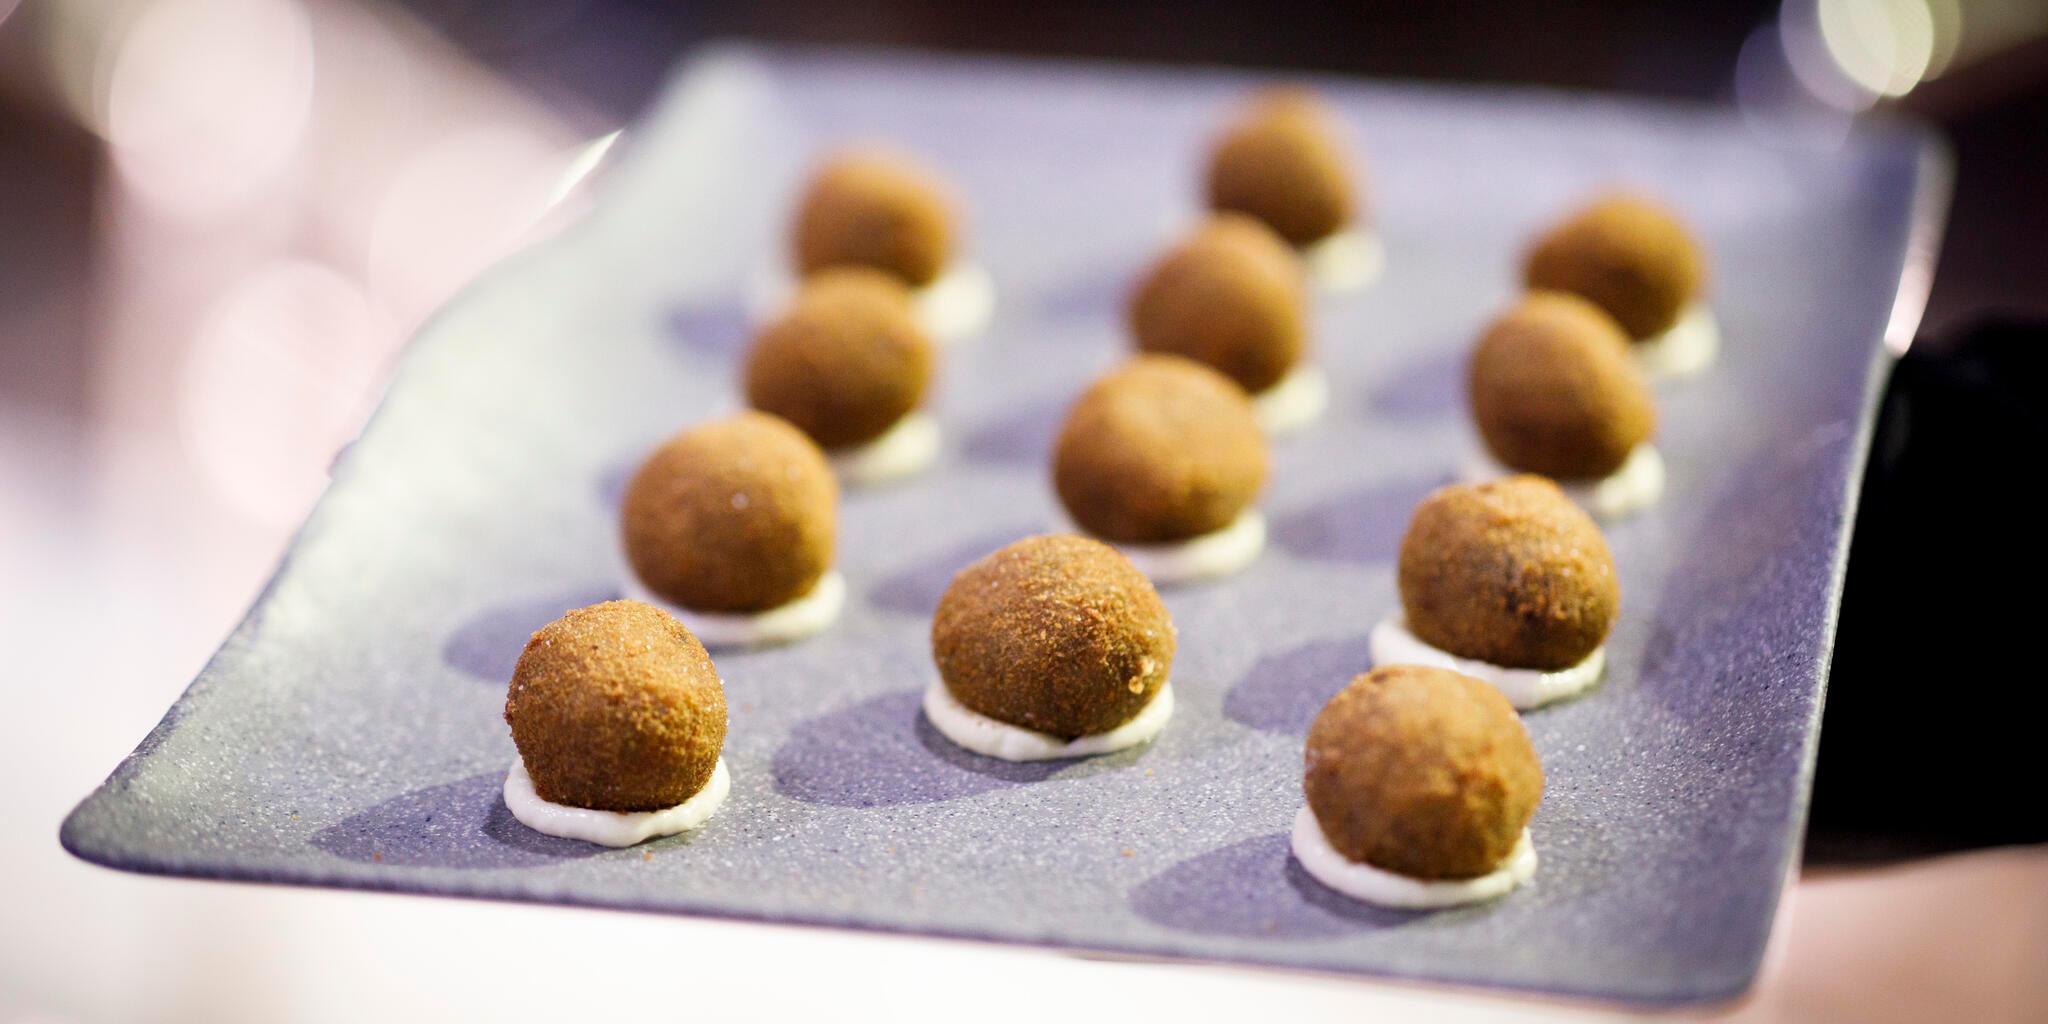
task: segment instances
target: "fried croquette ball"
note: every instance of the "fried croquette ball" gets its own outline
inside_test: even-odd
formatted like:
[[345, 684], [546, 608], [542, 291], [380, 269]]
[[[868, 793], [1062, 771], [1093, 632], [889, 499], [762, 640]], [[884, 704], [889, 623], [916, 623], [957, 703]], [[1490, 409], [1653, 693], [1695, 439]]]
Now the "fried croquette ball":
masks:
[[679, 607], [696, 611], [748, 613], [777, 608], [807, 594], [833, 563], [838, 487], [823, 453], [807, 436], [780, 418], [749, 411], [688, 430], [671, 438], [646, 459], [627, 487], [622, 508], [623, 542], [632, 569], [648, 590]]
[[1566, 292], [1531, 292], [1485, 330], [1471, 358], [1468, 381], [1471, 406], [1481, 437], [1495, 459], [1509, 468], [1565, 480], [1598, 479], [1615, 472], [1637, 446], [1650, 438], [1657, 422], [1654, 401], [1630, 355], [1628, 339], [1611, 317], [1591, 302]]
[[1430, 494], [1416, 509], [1399, 551], [1398, 584], [1409, 631], [1426, 643], [1451, 654], [1505, 667], [1553, 670], [1577, 665], [1605, 641], [1619, 609], [1619, 587], [1612, 556], [1596, 523], [1547, 478], [1523, 475], [1484, 483], [1446, 486]]
[[817, 170], [799, 203], [794, 226], [795, 261], [800, 277], [829, 267], [851, 265], [868, 266], [890, 273], [914, 288], [929, 284], [939, 277], [951, 259], [956, 217], [946, 187], [933, 175], [907, 157], [886, 150], [862, 149], [838, 153]]
[[626, 599], [573, 610], [533, 633], [512, 673], [504, 714], [523, 763], [540, 798], [560, 805], [618, 812], [654, 811], [682, 804], [700, 791], [711, 778], [727, 732], [727, 708], [722, 683], [704, 646], [673, 616], [649, 604]]
[[854, 447], [876, 439], [923, 403], [933, 374], [934, 348], [913, 314], [906, 288], [895, 278], [867, 267], [830, 268], [806, 280], [787, 311], [757, 332], [744, 367], [744, 387], [749, 405], [788, 420], [828, 451]]
[[1492, 686], [1449, 670], [1412, 665], [1392, 665], [1359, 676], [1325, 706], [1311, 726], [1305, 746], [1304, 794], [1329, 844], [1347, 859], [1419, 879], [1463, 879], [1488, 874], [1506, 861], [1533, 816], [1543, 790], [1543, 771], [1527, 732], [1512, 705]]
[[944, 685], [963, 706], [989, 718], [1067, 739], [1109, 731], [1137, 716], [1167, 682], [1177, 640], [1169, 614], [1151, 582], [1117, 551], [1098, 541], [1069, 534], [1021, 539], [977, 561], [958, 573], [941, 598], [932, 626], [933, 656]]
[[1704, 257], [1697, 243], [1683, 225], [1662, 206], [1638, 197], [1619, 195], [1602, 199], [1542, 235], [1528, 254], [1524, 277], [1528, 288], [1564, 291], [1580, 295], [1603, 307], [1636, 341], [1654, 337], [1670, 329], [1703, 289]]
[[1358, 204], [1353, 188], [1351, 167], [1333, 127], [1334, 119], [1313, 91], [1295, 88], [1270, 90], [1256, 97], [1214, 144], [1207, 170], [1207, 196], [1212, 209], [1246, 214], [1262, 221], [1293, 247], [1305, 247], [1343, 230], [1354, 218]]
[[1247, 396], [1235, 382], [1208, 367], [1177, 356], [1153, 354], [1137, 357], [1094, 382], [1070, 411], [1058, 439], [1054, 459], [1055, 489], [1071, 518], [1091, 534], [1114, 542], [1148, 544], [1181, 541], [1225, 528], [1248, 508], [1264, 483], [1267, 471], [1266, 445]]
[[1254, 396], [1278, 383], [1298, 363], [1306, 347], [1308, 320], [1305, 284], [1300, 262], [1282, 240], [1261, 222], [1240, 214], [1217, 214], [1154, 265], [1137, 288], [1129, 311], [1135, 344], [1142, 351], [1175, 354], [1199, 361], [1227, 375]]

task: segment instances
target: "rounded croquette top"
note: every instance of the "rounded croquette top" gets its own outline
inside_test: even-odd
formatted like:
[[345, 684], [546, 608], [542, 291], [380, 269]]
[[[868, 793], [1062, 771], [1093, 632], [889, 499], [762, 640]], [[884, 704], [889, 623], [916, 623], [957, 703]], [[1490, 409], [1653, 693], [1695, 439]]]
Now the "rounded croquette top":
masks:
[[1331, 846], [1346, 858], [1411, 877], [1427, 879], [1466, 879], [1494, 871], [1510, 855], [1537, 808], [1544, 782], [1542, 768], [1526, 730], [1510, 703], [1494, 688], [1478, 680], [1444, 669], [1394, 664], [1358, 676], [1320, 711], [1306, 739], [1304, 790], [1309, 805]]
[[1245, 392], [1226, 376], [1183, 357], [1156, 354], [1137, 357], [1094, 382], [1071, 409], [1058, 439], [1054, 459], [1054, 483], [1060, 499], [1074, 521], [1090, 533], [1110, 541], [1141, 544], [1179, 541], [1223, 529], [1250, 505], [1264, 483], [1268, 467], [1265, 443]]
[[778, 607], [807, 594], [832, 564], [836, 537], [837, 485], [822, 452], [805, 435], [779, 418], [754, 411], [691, 428], [667, 441], [646, 460], [627, 486], [622, 511], [623, 542], [632, 569], [649, 590], [679, 607], [705, 612], [756, 612]]
[[1240, 212], [1261, 220], [1292, 246], [1306, 246], [1336, 233], [1352, 221], [1357, 208], [1349, 162], [1333, 128], [1334, 120], [1316, 93], [1304, 88], [1277, 88], [1260, 93], [1216, 141], [1207, 170], [1207, 198], [1212, 209]]
[[1175, 629], [1153, 585], [1122, 555], [1098, 541], [1071, 535], [1027, 537], [989, 554], [958, 573], [941, 598], [932, 626], [932, 654], [945, 686], [961, 704], [987, 717], [1067, 739], [1108, 731], [1130, 720], [1149, 703], [1167, 681], [1176, 646]]
[[1408, 629], [1421, 640], [1448, 653], [1506, 667], [1555, 671], [1581, 662], [1605, 641], [1619, 609], [1619, 588], [1612, 556], [1597, 525], [1549, 479], [1525, 475], [1480, 484], [1447, 486], [1432, 493], [1417, 507], [1399, 550], [1398, 581]]
[[1628, 351], [1628, 338], [1608, 314], [1587, 300], [1568, 293], [1531, 292], [1485, 330], [1474, 352], [1469, 367], [1468, 392], [1478, 431], [1495, 460], [1513, 469], [1569, 480], [1602, 478], [1617, 470], [1635, 447], [1650, 438], [1657, 422], [1654, 401]]
[[906, 287], [896, 278], [870, 267], [830, 268], [807, 279], [787, 311], [757, 332], [744, 366], [744, 387], [749, 405], [788, 420], [827, 450], [856, 446], [876, 439], [922, 403], [932, 377], [934, 358], [932, 345], [914, 317]]
[[1151, 267], [1134, 293], [1129, 311], [1136, 346], [1143, 351], [1176, 354], [1197, 360], [1227, 375], [1254, 395], [1276, 385], [1300, 359], [1306, 346], [1308, 320], [1304, 279], [1299, 260], [1268, 226], [1243, 214], [1223, 213], [1213, 217]]
[[504, 714], [523, 762], [541, 798], [557, 804], [619, 812], [653, 811], [678, 805], [695, 795], [711, 778], [727, 732], [727, 710], [722, 683], [704, 647], [679, 621], [656, 607], [636, 601], [613, 601], [571, 611], [532, 634], [510, 680]]
[[1616, 195], [1600, 200], [1542, 235], [1530, 250], [1525, 267], [1525, 282], [1530, 288], [1560, 290], [1582, 295], [1601, 306], [1636, 340], [1651, 338], [1671, 328], [1703, 289], [1704, 256], [1688, 230], [1661, 205], [1634, 196]]
[[799, 203], [793, 230], [794, 253], [798, 274], [807, 275], [830, 266], [861, 265], [883, 270], [918, 288], [939, 277], [950, 259], [955, 227], [951, 198], [939, 180], [904, 155], [881, 149], [856, 149], [835, 154], [816, 171]]

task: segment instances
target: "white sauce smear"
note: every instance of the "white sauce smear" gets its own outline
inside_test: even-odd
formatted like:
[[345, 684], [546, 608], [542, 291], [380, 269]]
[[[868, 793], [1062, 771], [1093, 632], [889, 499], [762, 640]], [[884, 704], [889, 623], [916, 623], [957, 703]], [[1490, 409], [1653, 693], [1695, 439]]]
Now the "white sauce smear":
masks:
[[830, 625], [840, 614], [846, 599], [846, 581], [838, 570], [827, 571], [809, 593], [782, 606], [757, 613], [725, 613], [698, 611], [676, 606], [648, 589], [629, 568], [624, 574], [622, 590], [626, 597], [656, 605], [677, 617], [708, 648], [739, 648], [787, 643], [813, 635]]
[[934, 341], [943, 344], [964, 340], [984, 331], [992, 319], [996, 298], [994, 281], [986, 269], [979, 264], [959, 263], [949, 268], [937, 279], [912, 293], [917, 319]]
[[1175, 704], [1171, 682], [1164, 683], [1150, 702], [1133, 718], [1111, 730], [1070, 740], [993, 719], [970, 709], [953, 696], [942, 681], [935, 679], [924, 692], [923, 712], [938, 732], [960, 747], [982, 755], [1013, 762], [1040, 761], [1083, 757], [1104, 754], [1144, 744], [1158, 736], [1171, 718]]
[[[1621, 519], [1655, 505], [1661, 498], [1666, 485], [1667, 471], [1661, 454], [1653, 444], [1647, 441], [1636, 446], [1614, 472], [1606, 477], [1588, 481], [1554, 480], [1568, 497], [1595, 516], [1606, 520]], [[1482, 482], [1523, 472], [1501, 464], [1481, 445], [1475, 445], [1462, 474], [1468, 482]]]
[[1720, 333], [1716, 317], [1704, 303], [1696, 301], [1682, 312], [1677, 322], [1663, 333], [1634, 343], [1632, 347], [1637, 362], [1646, 375], [1654, 379], [1666, 379], [1687, 376], [1705, 369], [1715, 361], [1720, 344]]
[[515, 760], [508, 773], [502, 792], [507, 806], [516, 819], [533, 830], [549, 835], [612, 847], [628, 847], [650, 839], [697, 829], [709, 820], [729, 795], [731, 781], [725, 762], [720, 757], [704, 787], [681, 804], [661, 810], [645, 812], [618, 812], [568, 806], [547, 801], [538, 794], [522, 761]]
[[1319, 418], [1326, 410], [1329, 400], [1329, 382], [1326, 374], [1317, 366], [1299, 364], [1277, 383], [1252, 397], [1255, 418], [1266, 434], [1275, 436], [1298, 430]]
[[1331, 846], [1311, 809], [1305, 806], [1297, 814], [1291, 836], [1292, 852], [1307, 873], [1325, 886], [1354, 899], [1397, 909], [1437, 909], [1497, 899], [1532, 877], [1537, 867], [1537, 854], [1526, 828], [1506, 860], [1491, 873], [1468, 879], [1419, 879], [1350, 860]]
[[1326, 292], [1344, 293], [1363, 289], [1378, 279], [1384, 270], [1386, 253], [1378, 233], [1365, 229], [1347, 228], [1302, 248], [1301, 255], [1313, 282]]
[[900, 479], [922, 472], [933, 464], [940, 452], [940, 431], [936, 418], [922, 410], [913, 410], [877, 438], [863, 445], [831, 453], [829, 459], [835, 474], [848, 485], [875, 485]]
[[1599, 680], [1604, 670], [1605, 649], [1603, 644], [1576, 665], [1551, 671], [1500, 666], [1451, 654], [1422, 641], [1406, 627], [1404, 614], [1396, 611], [1374, 627], [1369, 638], [1373, 666], [1409, 664], [1448, 669], [1495, 686], [1517, 709], [1528, 710], [1581, 693]]
[[1183, 541], [1157, 544], [1120, 544], [1115, 545], [1141, 572], [1159, 586], [1227, 576], [1241, 570], [1255, 560], [1266, 544], [1267, 528], [1263, 514], [1255, 508], [1246, 510], [1222, 529]]

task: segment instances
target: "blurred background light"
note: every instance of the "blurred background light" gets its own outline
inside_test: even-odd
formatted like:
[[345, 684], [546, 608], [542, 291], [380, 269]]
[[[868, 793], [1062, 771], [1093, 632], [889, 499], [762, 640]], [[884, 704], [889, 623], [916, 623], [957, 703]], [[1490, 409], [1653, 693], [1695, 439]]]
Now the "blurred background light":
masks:
[[410, 326], [515, 244], [547, 211], [566, 170], [574, 160], [539, 133], [509, 122], [469, 129], [432, 144], [405, 162], [383, 195], [370, 225], [367, 277], [372, 294], [401, 323]]
[[1797, 75], [1784, 47], [1784, 38], [1777, 26], [1765, 25], [1752, 32], [1738, 53], [1733, 84], [1736, 104], [1746, 123], [1761, 138], [1776, 145], [1808, 149], [1829, 149], [1840, 145], [1847, 139], [1853, 119], [1852, 113], [1813, 95]]
[[112, 66], [107, 76], [106, 135], [124, 182], [162, 211], [181, 217], [200, 218], [229, 211], [259, 195], [290, 161], [304, 133], [313, 91], [313, 45], [304, 10], [291, 0], [164, 0], [143, 11], [111, 54]]
[[378, 356], [387, 347], [381, 340], [390, 332], [361, 288], [332, 269], [307, 261], [283, 260], [259, 267], [231, 285], [202, 320], [184, 359], [178, 427], [188, 452], [215, 487], [240, 512], [263, 524], [291, 527], [326, 484], [326, 464], [308, 454], [336, 451], [354, 435], [384, 369]]
[[1861, 88], [1879, 97], [1902, 97], [1923, 79], [1934, 49], [1932, 17], [1924, 0], [1820, 0], [1817, 18], [1821, 39], [1836, 68]]

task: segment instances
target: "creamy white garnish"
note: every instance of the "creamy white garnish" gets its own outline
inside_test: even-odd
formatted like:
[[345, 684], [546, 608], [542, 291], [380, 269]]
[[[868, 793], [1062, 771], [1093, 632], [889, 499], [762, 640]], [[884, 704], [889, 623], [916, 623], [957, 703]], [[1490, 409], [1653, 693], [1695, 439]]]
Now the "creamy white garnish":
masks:
[[549, 835], [612, 847], [628, 847], [650, 839], [696, 829], [708, 821], [724, 802], [732, 785], [725, 762], [720, 757], [703, 788], [679, 805], [652, 812], [618, 812], [576, 807], [549, 802], [538, 794], [522, 761], [515, 759], [508, 773], [502, 792], [507, 806], [516, 819], [533, 830]]
[[1380, 237], [1372, 230], [1353, 227], [1342, 230], [1303, 248], [1300, 253], [1312, 281], [1326, 292], [1340, 293], [1360, 290], [1377, 280], [1384, 268], [1385, 252]]
[[957, 263], [947, 269], [939, 278], [911, 293], [917, 319], [934, 341], [942, 344], [960, 341], [982, 332], [991, 320], [996, 299], [994, 281], [986, 269], [979, 264]]
[[1576, 665], [1553, 671], [1505, 667], [1452, 654], [1428, 644], [1408, 630], [1403, 613], [1396, 611], [1373, 628], [1369, 640], [1373, 666], [1412, 664], [1448, 669], [1493, 685], [1518, 709], [1529, 710], [1580, 693], [1598, 681], [1604, 671], [1605, 649], [1603, 644]]
[[1354, 899], [1397, 909], [1437, 909], [1500, 898], [1534, 875], [1538, 859], [1529, 832], [1525, 829], [1505, 861], [1491, 873], [1468, 879], [1418, 879], [1348, 859], [1331, 845], [1311, 809], [1305, 806], [1297, 813], [1290, 841], [1294, 856], [1307, 873], [1325, 886]]
[[1150, 702], [1133, 718], [1111, 730], [1069, 740], [1000, 721], [971, 710], [957, 700], [941, 680], [935, 679], [924, 693], [923, 711], [936, 730], [955, 744], [974, 753], [1012, 762], [1036, 761], [1083, 757], [1113, 752], [1149, 742], [1162, 731], [1173, 714], [1174, 700], [1171, 682], [1164, 683]]
[[782, 606], [757, 613], [717, 613], [682, 608], [653, 593], [629, 569], [625, 572], [622, 588], [624, 596], [658, 606], [676, 616], [708, 648], [737, 648], [787, 643], [815, 634], [836, 620], [845, 604], [846, 582], [837, 569], [826, 572], [810, 592]]
[[[992, 276], [980, 264], [961, 262], [948, 267], [936, 280], [910, 291], [914, 317], [936, 345], [943, 346], [969, 338], [983, 331], [992, 319], [997, 294]], [[793, 297], [799, 284], [782, 266], [762, 266], [749, 275], [745, 300], [751, 318], [757, 323], [782, 314]]]
[[1647, 376], [1658, 379], [1681, 377], [1703, 370], [1714, 362], [1719, 349], [1720, 335], [1717, 318], [1704, 303], [1696, 301], [1685, 309], [1673, 326], [1661, 334], [1634, 343], [1632, 347], [1637, 362]]
[[1267, 389], [1252, 396], [1255, 418], [1267, 435], [1280, 435], [1299, 429], [1319, 418], [1327, 407], [1329, 399], [1329, 383], [1325, 372], [1313, 365], [1299, 364], [1279, 381]]
[[1265, 517], [1258, 509], [1252, 508], [1244, 511], [1228, 525], [1219, 530], [1183, 541], [1157, 544], [1116, 544], [1117, 549], [1157, 585], [1168, 585], [1230, 575], [1250, 564], [1264, 548], [1267, 532]]
[[[1620, 519], [1654, 505], [1661, 499], [1666, 483], [1666, 469], [1661, 454], [1651, 442], [1645, 441], [1632, 450], [1621, 465], [1610, 476], [1590, 481], [1554, 480], [1569, 498], [1592, 514], [1603, 519]], [[1475, 445], [1462, 474], [1468, 482], [1481, 482], [1525, 472], [1501, 464], [1481, 445]]]
[[922, 410], [913, 410], [881, 435], [866, 444], [830, 453], [829, 460], [836, 475], [845, 483], [858, 486], [884, 483], [917, 474], [930, 466], [936, 459], [940, 449], [940, 431], [936, 418]]

